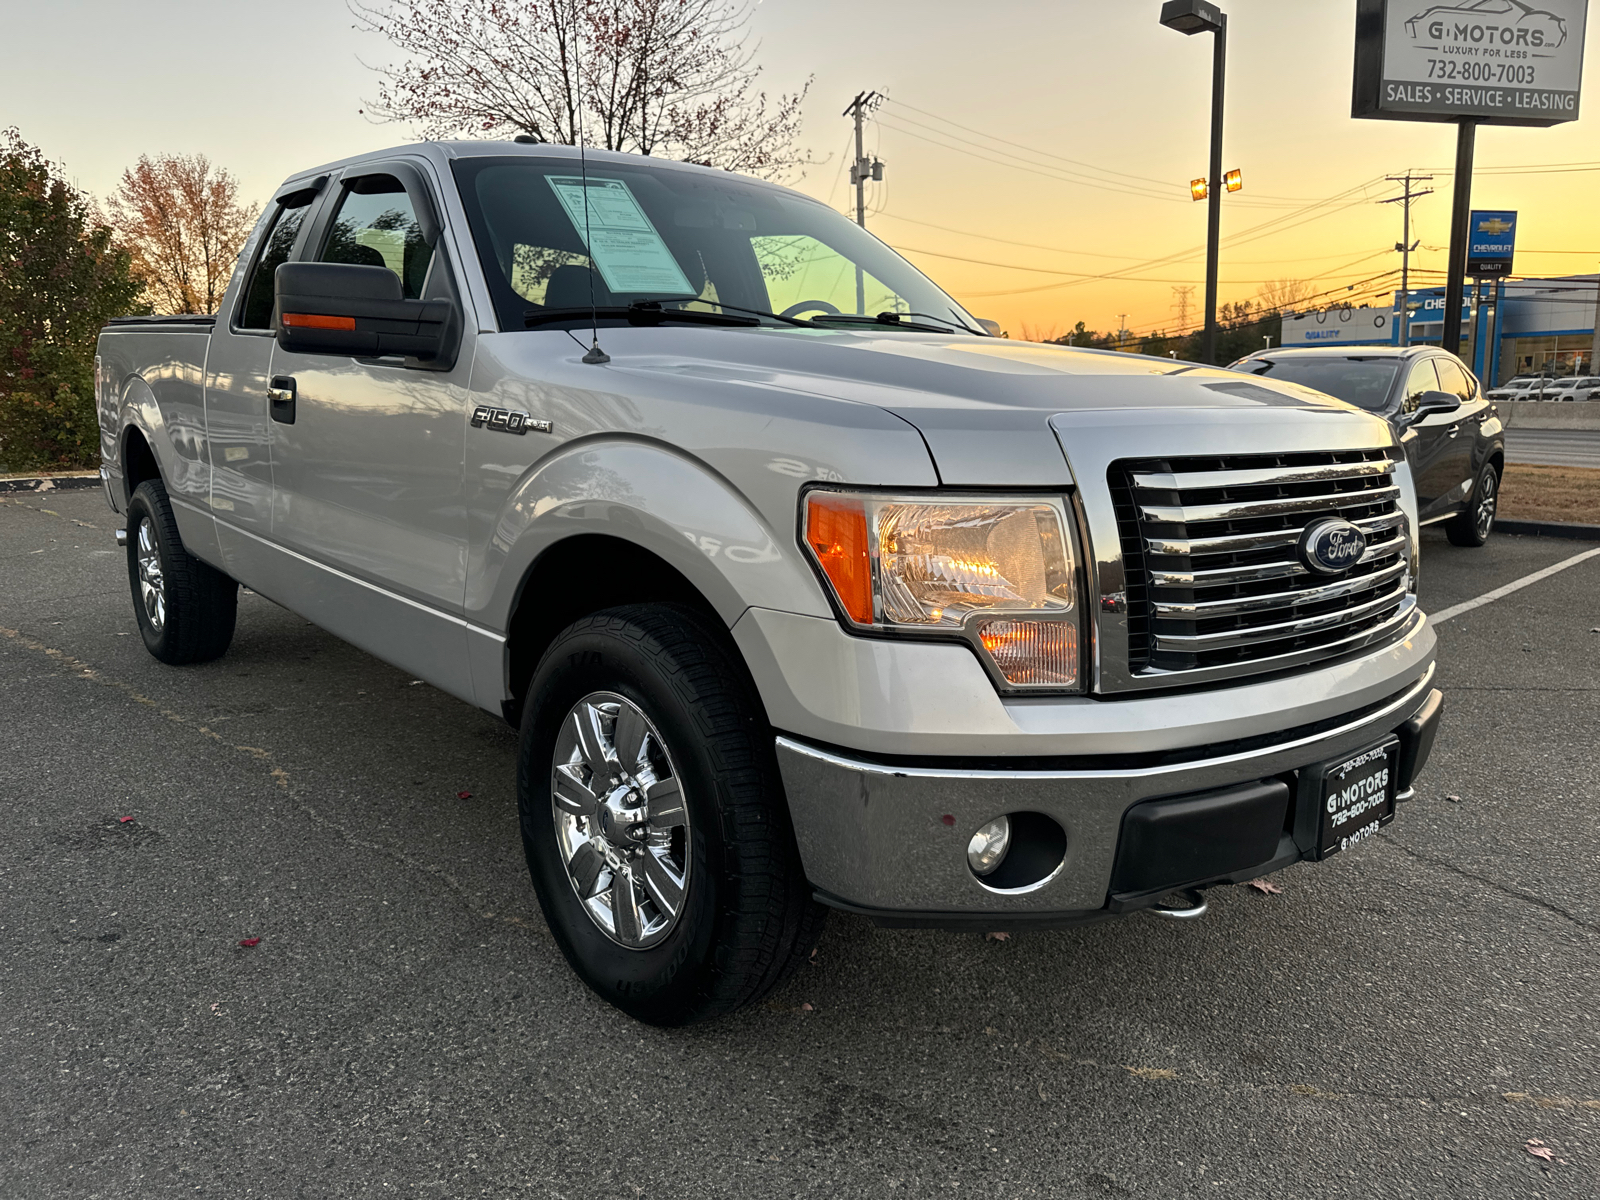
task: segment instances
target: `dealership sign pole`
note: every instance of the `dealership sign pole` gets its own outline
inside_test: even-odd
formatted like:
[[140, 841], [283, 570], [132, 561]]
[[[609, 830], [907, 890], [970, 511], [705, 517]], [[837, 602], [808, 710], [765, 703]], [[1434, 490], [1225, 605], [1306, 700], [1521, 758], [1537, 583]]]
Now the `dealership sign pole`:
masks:
[[1442, 347], [1456, 353], [1460, 343], [1460, 313], [1469, 236], [1471, 181], [1476, 128], [1480, 123], [1545, 127], [1577, 119], [1588, 0], [1457, 0], [1453, 3], [1431, 3], [1427, 0], [1358, 0], [1352, 114], [1356, 118], [1454, 122], [1458, 132]]

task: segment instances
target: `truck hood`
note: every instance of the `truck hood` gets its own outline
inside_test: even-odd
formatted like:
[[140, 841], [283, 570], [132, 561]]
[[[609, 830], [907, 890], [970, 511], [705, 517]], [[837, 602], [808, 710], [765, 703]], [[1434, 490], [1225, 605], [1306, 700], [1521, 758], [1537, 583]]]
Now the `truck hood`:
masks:
[[1392, 444], [1392, 432], [1383, 420], [1312, 389], [1168, 359], [989, 338], [903, 333], [762, 330], [734, 331], [675, 328], [615, 332], [647, 334], [653, 348], [666, 346], [665, 333], [684, 354], [628, 354], [623, 339], [608, 331], [615, 367], [647, 374], [661, 372], [733, 384], [743, 382], [879, 406], [920, 430], [943, 484], [960, 486], [1039, 486], [1073, 482], [1072, 466], [1097, 472], [1107, 450], [1119, 457], [1185, 454], [1265, 452]]

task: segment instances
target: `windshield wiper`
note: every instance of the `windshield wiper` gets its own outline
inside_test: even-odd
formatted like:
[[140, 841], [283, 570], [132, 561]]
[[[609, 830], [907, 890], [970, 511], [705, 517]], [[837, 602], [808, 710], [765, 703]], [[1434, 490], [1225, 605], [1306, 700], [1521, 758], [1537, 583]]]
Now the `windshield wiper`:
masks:
[[[849, 314], [843, 313], [821, 314], [807, 319], [812, 325], [839, 324], [878, 326], [921, 332], [935, 332], [944, 333], [959, 329], [971, 333], [975, 332], [960, 323], [923, 313], [904, 313], [885, 311], [875, 315]], [[941, 322], [939, 327], [901, 319], [908, 316]]]
[[805, 319], [786, 316], [775, 312], [726, 303], [719, 300], [696, 299], [685, 301], [668, 301], [674, 303], [700, 303], [712, 305], [730, 311], [750, 314], [759, 317], [764, 317], [801, 327], [808, 327], [810, 322]]
[[625, 306], [614, 306], [546, 308], [528, 310], [524, 315], [525, 329], [556, 322], [579, 321], [590, 318], [626, 319], [629, 324], [643, 326], [659, 325], [667, 320], [717, 326], [756, 327], [761, 323], [753, 318], [693, 310], [662, 308], [660, 301], [637, 301]]

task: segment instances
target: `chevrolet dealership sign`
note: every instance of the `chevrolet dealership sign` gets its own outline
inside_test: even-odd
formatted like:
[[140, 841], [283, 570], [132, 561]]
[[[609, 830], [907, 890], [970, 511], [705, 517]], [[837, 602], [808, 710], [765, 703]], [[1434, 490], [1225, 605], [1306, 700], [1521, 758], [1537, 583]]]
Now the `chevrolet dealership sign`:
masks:
[[1550, 125], [1576, 119], [1578, 111], [1588, 0], [1459, 0], [1455, 3], [1430, 3], [1426, 0], [1358, 0], [1353, 117], [1446, 121], [1467, 118], [1498, 124]]

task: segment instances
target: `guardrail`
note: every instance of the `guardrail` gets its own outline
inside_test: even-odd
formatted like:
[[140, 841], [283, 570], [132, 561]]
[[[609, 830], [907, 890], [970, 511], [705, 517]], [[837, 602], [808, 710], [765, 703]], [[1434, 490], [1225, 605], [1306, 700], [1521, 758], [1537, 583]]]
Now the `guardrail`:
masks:
[[1561, 430], [1600, 430], [1600, 401], [1572, 401], [1562, 402], [1530, 401], [1496, 401], [1502, 419], [1507, 428]]

